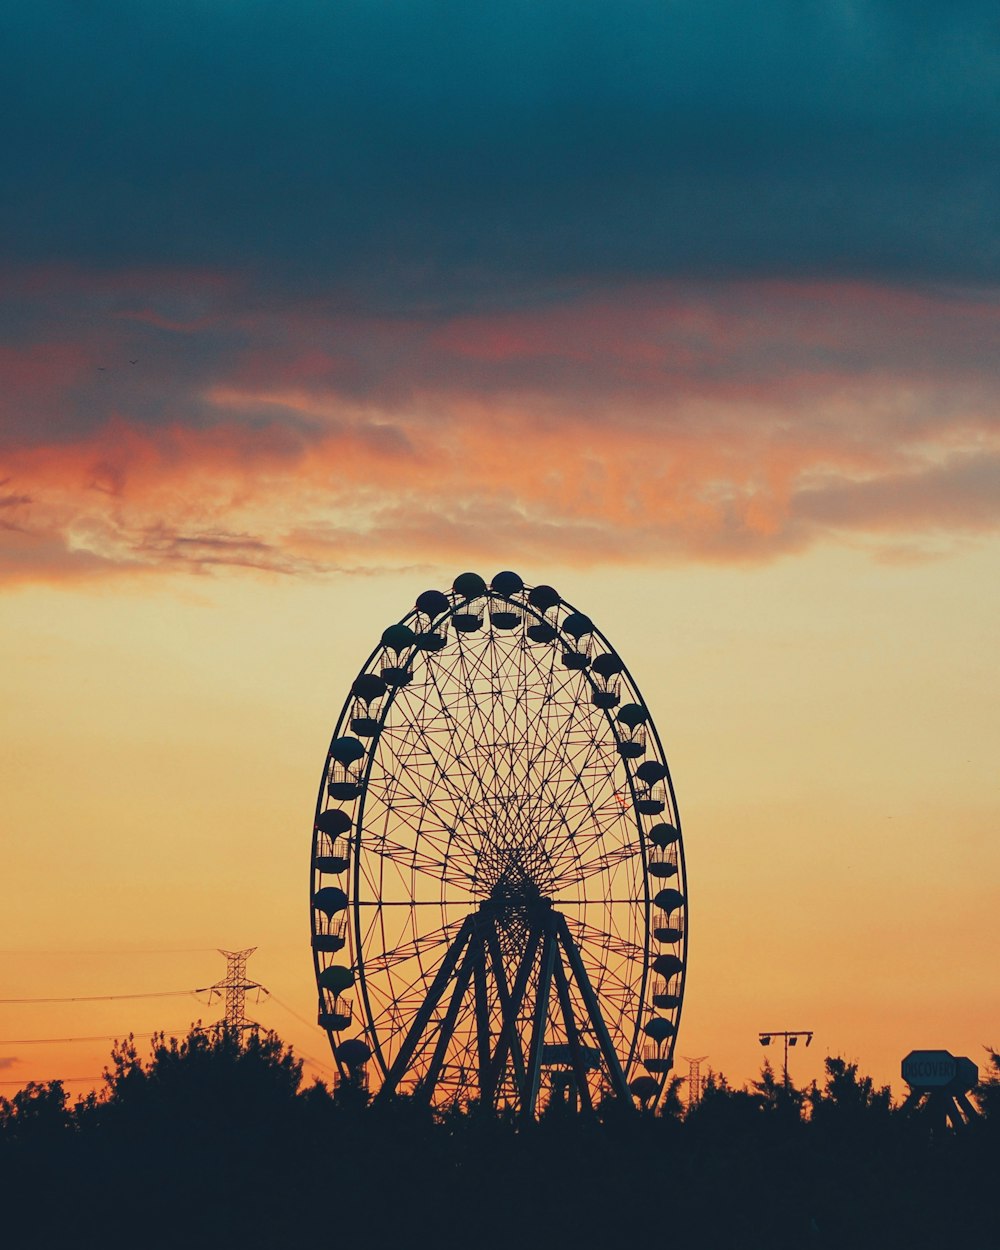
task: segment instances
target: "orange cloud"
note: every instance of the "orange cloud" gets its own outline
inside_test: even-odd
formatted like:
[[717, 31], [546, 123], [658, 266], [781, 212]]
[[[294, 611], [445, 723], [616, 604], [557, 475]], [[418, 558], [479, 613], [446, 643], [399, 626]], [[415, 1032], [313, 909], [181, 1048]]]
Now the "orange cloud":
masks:
[[[110, 315], [86, 320], [94, 294], [73, 279], [69, 312], [54, 326], [51, 277], [35, 319], [49, 336], [0, 353], [0, 374], [14, 379], [15, 408], [0, 446], [0, 576], [9, 581], [235, 567], [297, 573], [445, 557], [512, 554], [583, 561], [761, 560], [847, 536], [914, 543], [994, 530], [1000, 523], [996, 305], [984, 298], [842, 285], [736, 284], [629, 287], [501, 313], [378, 317], [313, 305], [272, 305], [213, 278], [180, 284], [146, 275], [99, 288]], [[94, 352], [116, 364], [94, 369]]]

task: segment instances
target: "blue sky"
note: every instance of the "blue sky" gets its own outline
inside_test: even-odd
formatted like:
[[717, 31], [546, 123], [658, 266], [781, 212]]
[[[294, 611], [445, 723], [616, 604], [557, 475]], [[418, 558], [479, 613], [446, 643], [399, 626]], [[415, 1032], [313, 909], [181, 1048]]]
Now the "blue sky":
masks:
[[1000, 129], [998, 14], [991, 4], [817, 3], [518, 3], [493, 12], [458, 3], [362, 2], [336, 4], [47, 2], [8, 8], [2, 19], [8, 190], [0, 217], [0, 246], [8, 262], [54, 260], [100, 266], [154, 264], [234, 267], [291, 291], [335, 285], [348, 297], [383, 306], [536, 298], [547, 283], [678, 276], [803, 275], [983, 284], [997, 279]]

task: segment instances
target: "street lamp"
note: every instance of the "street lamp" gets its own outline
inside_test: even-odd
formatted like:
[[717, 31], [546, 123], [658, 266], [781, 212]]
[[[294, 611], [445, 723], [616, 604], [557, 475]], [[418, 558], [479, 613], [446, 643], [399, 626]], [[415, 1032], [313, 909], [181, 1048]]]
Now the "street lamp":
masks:
[[786, 1091], [789, 1085], [788, 1068], [788, 1047], [797, 1045], [800, 1038], [804, 1040], [807, 1047], [812, 1043], [813, 1031], [772, 1031], [759, 1033], [759, 1043], [763, 1046], [771, 1045], [772, 1039], [781, 1038], [784, 1042], [783, 1081]]

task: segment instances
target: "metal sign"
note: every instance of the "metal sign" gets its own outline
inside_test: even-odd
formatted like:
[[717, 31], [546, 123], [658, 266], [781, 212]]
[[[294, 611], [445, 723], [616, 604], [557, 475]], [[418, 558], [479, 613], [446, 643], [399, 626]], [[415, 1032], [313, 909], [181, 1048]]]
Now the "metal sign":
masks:
[[904, 1080], [914, 1091], [959, 1090], [965, 1092], [972, 1089], [978, 1082], [978, 1067], [966, 1057], [956, 1057], [946, 1050], [922, 1050], [910, 1052], [902, 1061], [901, 1072]]

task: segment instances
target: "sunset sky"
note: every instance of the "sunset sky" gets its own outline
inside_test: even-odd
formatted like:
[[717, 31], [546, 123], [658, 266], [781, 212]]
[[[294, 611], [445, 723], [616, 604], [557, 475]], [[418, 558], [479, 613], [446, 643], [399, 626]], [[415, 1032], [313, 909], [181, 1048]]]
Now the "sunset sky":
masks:
[[[814, 1029], [814, 1047], [793, 1057], [794, 1080], [820, 1075], [824, 1053], [843, 1054], [886, 1082], [912, 1047], [944, 1047], [977, 1060], [1000, 1040], [998, 770], [1000, 755], [1000, 28], [995, 4], [865, 0], [537, 1], [487, 9], [451, 1], [39, 0], [0, 12], [0, 95], [5, 153], [0, 211], [0, 760], [4, 795], [0, 999], [149, 993], [210, 985], [225, 972], [216, 948], [259, 947], [248, 968], [274, 995], [249, 1009], [328, 1073], [327, 1039], [316, 1027], [308, 910], [309, 829], [327, 742], [349, 685], [385, 626], [465, 569], [550, 583], [597, 622], [634, 672], [665, 740], [684, 825], [690, 889], [690, 971], [678, 1049], [744, 1082], [760, 1067], [759, 1029]], [[217, 1018], [221, 1008], [183, 997], [94, 1003], [0, 1004], [0, 1094], [31, 1078], [98, 1078], [112, 1036]]]

